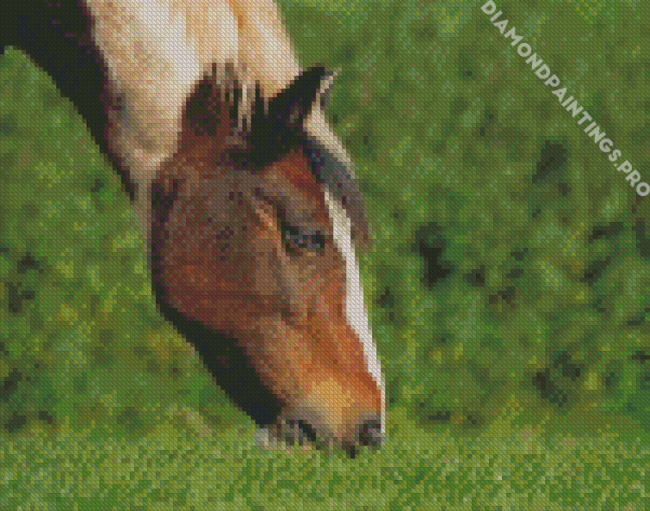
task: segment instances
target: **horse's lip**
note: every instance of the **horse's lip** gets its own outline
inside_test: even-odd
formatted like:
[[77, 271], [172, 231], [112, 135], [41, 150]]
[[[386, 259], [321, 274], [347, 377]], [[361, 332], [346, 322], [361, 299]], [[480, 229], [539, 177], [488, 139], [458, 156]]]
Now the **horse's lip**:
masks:
[[298, 423], [298, 427], [300, 434], [301, 441], [303, 438], [312, 443], [317, 443], [317, 435], [315, 429], [308, 423], [299, 419]]
[[[350, 459], [354, 459], [361, 451], [363, 445], [358, 445], [348, 442], [344, 442], [337, 444], [330, 439], [325, 440], [319, 439], [313, 427], [303, 420], [289, 418], [273, 425], [262, 428], [258, 437], [258, 445], [265, 447], [280, 447], [284, 446], [285, 449], [296, 445], [324, 451], [332, 455], [336, 444]], [[374, 445], [368, 445], [369, 449], [374, 449]]]
[[294, 436], [281, 435], [290, 446], [296, 443], [301, 446], [306, 445], [320, 450], [324, 450], [331, 453], [337, 446], [345, 452], [349, 458], [354, 459], [359, 452], [361, 447], [349, 442], [343, 442], [338, 444], [331, 438], [322, 439], [318, 437], [317, 433], [314, 427], [306, 421], [299, 419], [294, 419], [288, 418], [280, 426], [280, 430], [284, 426], [288, 427], [288, 431], [284, 430], [286, 433], [290, 432], [294, 433]]

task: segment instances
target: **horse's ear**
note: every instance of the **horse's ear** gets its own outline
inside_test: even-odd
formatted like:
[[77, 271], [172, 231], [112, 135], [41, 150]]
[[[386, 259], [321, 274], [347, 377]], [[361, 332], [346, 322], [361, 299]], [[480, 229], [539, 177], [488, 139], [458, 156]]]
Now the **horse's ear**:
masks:
[[297, 143], [302, 133], [304, 121], [309, 115], [319, 95], [328, 90], [333, 73], [328, 71], [322, 66], [318, 66], [307, 69], [294, 79], [289, 86], [270, 99], [262, 97], [260, 85], [256, 82], [255, 91], [255, 97], [253, 101], [250, 127], [247, 136], [249, 142], [247, 150], [240, 155], [242, 163], [259, 168], [277, 160], [280, 155], [286, 152]]
[[333, 76], [333, 72], [327, 71], [322, 65], [307, 69], [294, 79], [288, 87], [270, 100], [268, 107], [268, 118], [272, 126], [277, 123], [287, 126], [301, 127], [305, 118], [309, 115], [318, 96], [324, 88], [329, 89], [329, 79]]

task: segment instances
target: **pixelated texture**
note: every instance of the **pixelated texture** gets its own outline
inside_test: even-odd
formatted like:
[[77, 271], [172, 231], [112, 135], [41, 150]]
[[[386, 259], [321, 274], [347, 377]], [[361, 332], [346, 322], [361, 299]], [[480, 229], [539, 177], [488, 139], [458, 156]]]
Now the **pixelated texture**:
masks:
[[[213, 377], [208, 366], [161, 311], [153, 294], [135, 215], [116, 172], [105, 162], [71, 102], [60, 98], [50, 78], [11, 47], [0, 59], [0, 498], [0, 509], [302, 509], [645, 509], [650, 423], [650, 348], [647, 323], [649, 274], [648, 198], [640, 197], [492, 24], [476, 2], [433, 1], [301, 2], [284, 0], [280, 5], [302, 63], [342, 69], [329, 102], [328, 119], [352, 156], [373, 238], [372, 248], [356, 253], [387, 392], [387, 440], [380, 449], [361, 449], [356, 459], [307, 447], [265, 450], [257, 446], [261, 430]], [[640, 173], [650, 180], [648, 160], [648, 5], [640, 1], [599, 6], [584, 2], [508, 1], [497, 6], [579, 100]], [[322, 239], [289, 229], [282, 234], [300, 249], [321, 245]], [[249, 393], [248, 403], [263, 406], [263, 394]], [[299, 298], [279, 291], [289, 306]], [[239, 361], [229, 351], [222, 360]]]

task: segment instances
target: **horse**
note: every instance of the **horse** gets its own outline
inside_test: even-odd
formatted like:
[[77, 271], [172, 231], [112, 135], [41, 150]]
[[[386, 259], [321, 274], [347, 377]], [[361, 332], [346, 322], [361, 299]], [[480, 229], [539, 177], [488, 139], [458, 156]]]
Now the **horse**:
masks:
[[343, 449], [352, 457], [364, 446], [379, 447], [385, 439], [386, 412], [384, 383], [367, 313], [354, 249], [371, 247], [371, 232], [349, 154], [328, 124], [324, 112], [335, 74], [320, 65], [301, 70], [274, 0], [25, 0], [4, 15], [0, 43], [21, 49], [52, 77], [62, 94], [73, 102], [105, 157], [118, 172], [135, 209], [155, 299], [161, 312], [193, 346], [220, 386], [261, 427], [260, 445], [288, 445], [305, 442], [331, 450]]

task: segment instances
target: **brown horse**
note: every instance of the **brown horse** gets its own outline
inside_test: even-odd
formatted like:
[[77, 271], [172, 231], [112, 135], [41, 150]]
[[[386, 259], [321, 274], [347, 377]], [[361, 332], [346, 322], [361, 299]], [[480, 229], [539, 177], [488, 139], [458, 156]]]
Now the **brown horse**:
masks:
[[[383, 439], [386, 418], [383, 381], [367, 317], [353, 246], [370, 244], [370, 232], [349, 157], [325, 121], [322, 107], [333, 77], [320, 66], [301, 72], [273, 0], [66, 0], [17, 17], [17, 28], [6, 44], [22, 45], [30, 23], [42, 26], [39, 37], [56, 37], [64, 44], [77, 44], [88, 55], [79, 67], [100, 70], [102, 86], [92, 105], [92, 83], [87, 90], [69, 83], [54, 60], [47, 60], [44, 48], [29, 40], [23, 47], [59, 83], [64, 94], [79, 103], [93, 135], [125, 177], [145, 241], [145, 251], [160, 309], [196, 347], [215, 376], [220, 372], [220, 343], [232, 338], [258, 378], [260, 393], [243, 397], [251, 402], [277, 399], [279, 412], [269, 421], [256, 417], [255, 408], [245, 408], [261, 425], [269, 425], [270, 438], [292, 441], [306, 437], [320, 445], [354, 452], [363, 445], [378, 446]], [[231, 373], [225, 389], [242, 394], [236, 374]]]

